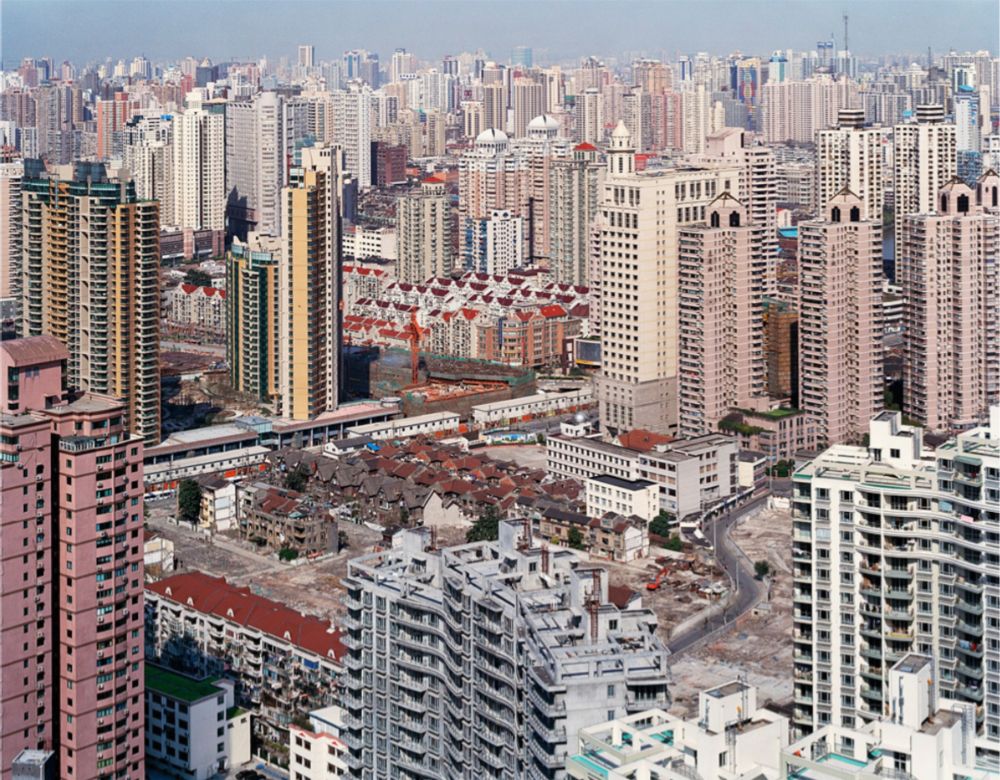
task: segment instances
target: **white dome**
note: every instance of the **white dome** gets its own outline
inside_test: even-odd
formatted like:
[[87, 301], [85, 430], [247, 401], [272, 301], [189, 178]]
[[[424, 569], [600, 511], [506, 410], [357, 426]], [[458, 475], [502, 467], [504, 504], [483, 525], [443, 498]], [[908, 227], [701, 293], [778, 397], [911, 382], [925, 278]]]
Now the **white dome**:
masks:
[[631, 135], [623, 120], [620, 120], [611, 135], [612, 138], [618, 138], [631, 140]]
[[491, 128], [484, 131], [477, 136], [476, 141], [477, 144], [485, 144], [504, 143], [508, 142], [508, 137], [503, 131]]
[[542, 114], [532, 119], [527, 126], [527, 130], [560, 130], [560, 124], [553, 116], [546, 114]]

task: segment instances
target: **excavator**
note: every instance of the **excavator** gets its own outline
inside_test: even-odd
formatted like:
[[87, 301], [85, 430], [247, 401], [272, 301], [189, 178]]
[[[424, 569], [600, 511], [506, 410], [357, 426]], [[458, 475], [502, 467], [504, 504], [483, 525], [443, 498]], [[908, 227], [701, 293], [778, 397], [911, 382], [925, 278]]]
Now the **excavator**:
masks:
[[669, 573], [669, 567], [662, 567], [657, 573], [653, 581], [646, 583], [646, 589], [650, 591], [654, 591], [658, 590], [662, 583]]

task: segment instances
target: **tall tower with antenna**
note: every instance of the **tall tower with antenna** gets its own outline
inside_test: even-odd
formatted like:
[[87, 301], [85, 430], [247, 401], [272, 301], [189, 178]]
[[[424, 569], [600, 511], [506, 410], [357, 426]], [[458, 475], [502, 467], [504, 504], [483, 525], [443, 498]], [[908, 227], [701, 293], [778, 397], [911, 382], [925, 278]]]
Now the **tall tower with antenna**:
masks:
[[845, 13], [843, 14], [844, 36], [844, 49], [845, 53], [849, 53], [848, 23], [849, 15]]

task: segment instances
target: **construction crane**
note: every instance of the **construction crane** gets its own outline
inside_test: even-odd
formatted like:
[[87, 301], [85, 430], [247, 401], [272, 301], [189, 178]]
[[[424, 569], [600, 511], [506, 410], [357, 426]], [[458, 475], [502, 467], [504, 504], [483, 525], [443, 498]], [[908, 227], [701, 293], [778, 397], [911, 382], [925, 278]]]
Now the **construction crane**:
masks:
[[409, 335], [411, 354], [411, 386], [417, 386], [419, 378], [418, 372], [419, 364], [420, 342], [427, 329], [419, 325], [416, 307], [411, 312], [411, 318], [410, 325], [411, 331]]

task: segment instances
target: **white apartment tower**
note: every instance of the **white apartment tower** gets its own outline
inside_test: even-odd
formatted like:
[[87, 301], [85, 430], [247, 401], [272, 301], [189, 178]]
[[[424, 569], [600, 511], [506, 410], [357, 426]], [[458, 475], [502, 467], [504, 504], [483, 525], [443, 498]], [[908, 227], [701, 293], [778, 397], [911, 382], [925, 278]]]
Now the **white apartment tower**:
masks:
[[171, 174], [173, 198], [172, 221], [163, 220], [163, 224], [183, 228], [225, 230], [225, 105], [194, 102], [186, 110], [175, 115], [172, 124], [172, 159]]
[[989, 406], [1000, 402], [1000, 300], [998, 294], [1000, 267], [1000, 210], [996, 205], [1000, 179], [994, 172], [981, 178], [975, 191], [957, 178], [939, 191], [936, 213], [905, 215], [902, 227], [903, 242], [897, 252], [897, 277], [904, 295], [904, 412], [932, 431], [948, 431], [973, 427], [984, 419]]
[[360, 82], [351, 82], [346, 90], [341, 90], [333, 93], [334, 139], [345, 151], [347, 170], [353, 174], [357, 181], [359, 188], [364, 189], [371, 187], [371, 145], [372, 91], [368, 86]]
[[847, 108], [838, 112], [838, 127], [819, 131], [816, 135], [816, 160], [815, 203], [825, 204], [846, 188], [860, 197], [864, 205], [864, 218], [878, 221], [882, 220], [886, 185], [885, 158], [891, 135], [890, 128], [864, 126], [864, 110]]
[[895, 242], [898, 248], [902, 243], [903, 217], [912, 214], [929, 214], [935, 210], [938, 192], [957, 174], [957, 159], [955, 126], [944, 121], [944, 108], [939, 105], [919, 105], [917, 109], [917, 122], [895, 126], [893, 131], [894, 147]]
[[679, 286], [678, 227], [705, 221], [707, 205], [719, 194], [739, 187], [741, 165], [717, 163], [705, 167], [687, 166], [636, 172], [631, 136], [620, 121], [607, 152], [607, 174], [601, 187], [600, 296], [603, 373], [595, 381], [604, 429], [617, 433], [639, 427], [666, 433], [676, 433], [678, 421], [677, 387], [678, 375], [678, 292]]
[[245, 237], [250, 232], [276, 236], [281, 234], [281, 188], [287, 184], [287, 166], [293, 147], [292, 113], [283, 96], [271, 91], [256, 94], [251, 100], [230, 102], [226, 109], [226, 173], [227, 215], [232, 233]]
[[799, 335], [800, 407], [815, 418], [817, 441], [833, 444], [857, 441], [867, 432], [868, 421], [882, 409], [884, 398], [882, 337], [882, 304], [881, 227], [879, 221], [864, 219], [862, 199], [845, 189], [826, 205], [822, 217], [799, 224], [799, 272], [800, 276]]
[[586, 89], [580, 94], [576, 96], [575, 116], [576, 130], [576, 137], [579, 142], [602, 145], [604, 138], [603, 98], [599, 89], [592, 87]]
[[498, 540], [433, 549], [429, 529], [421, 528], [398, 532], [389, 550], [359, 557], [349, 562], [345, 645], [351, 650], [343, 663], [349, 674], [343, 681], [347, 732], [342, 736], [350, 749], [349, 764], [354, 776], [385, 780], [391, 777], [516, 780], [524, 778], [563, 778], [567, 751], [575, 747], [579, 730], [605, 719], [668, 705], [666, 650], [655, 635], [656, 615], [647, 609], [620, 610], [608, 601], [607, 571], [581, 563], [571, 551], [535, 547], [528, 521], [502, 521]]
[[397, 275], [400, 282], [421, 284], [433, 277], [447, 276], [452, 271], [451, 240], [451, 213], [450, 200], [445, 190], [444, 180], [430, 176], [422, 182], [419, 192], [401, 197], [397, 202], [397, 234], [398, 248]]
[[995, 751], [1000, 738], [1000, 556], [997, 543], [1000, 523], [1000, 407], [992, 407], [989, 425], [962, 433], [932, 451], [923, 447], [922, 429], [901, 424], [901, 413], [883, 412], [870, 422], [868, 447], [834, 446], [797, 472], [793, 479], [794, 673], [795, 695], [793, 725], [800, 735], [829, 724], [858, 728], [873, 720], [893, 715], [889, 669], [911, 652], [926, 656], [933, 662], [934, 696], [974, 704], [973, 724], [981, 746]]

